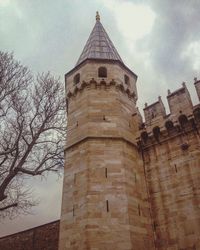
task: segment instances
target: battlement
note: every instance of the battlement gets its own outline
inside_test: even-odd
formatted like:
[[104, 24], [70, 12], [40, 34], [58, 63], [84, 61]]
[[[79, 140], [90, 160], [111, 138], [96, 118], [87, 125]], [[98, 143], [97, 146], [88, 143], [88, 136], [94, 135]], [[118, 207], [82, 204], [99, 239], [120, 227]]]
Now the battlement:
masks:
[[182, 83], [182, 88], [179, 89], [171, 93], [169, 90], [167, 98], [169, 106], [171, 116], [172, 116], [176, 119], [180, 114], [184, 112], [184, 114], [188, 115], [192, 113], [193, 107], [192, 101], [190, 95], [190, 94], [186, 86], [185, 82]]
[[[169, 105], [170, 113], [166, 114], [165, 108], [160, 96], [155, 103], [149, 105], [145, 104], [144, 113], [145, 119], [145, 123], [143, 123], [143, 127], [141, 127], [139, 132], [138, 143], [144, 147], [146, 147], [153, 144], [180, 134], [193, 130], [196, 130], [197, 133], [199, 133], [200, 121], [200, 104], [193, 106], [190, 94], [187, 88], [185, 83], [183, 81], [182, 87], [172, 92], [168, 90], [167, 100]], [[200, 100], [200, 80], [195, 79], [194, 84], [199, 98]]]
[[130, 91], [130, 90], [126, 85], [126, 84], [115, 80], [115, 79], [110, 80], [112, 81], [108, 81], [102, 78], [100, 81], [97, 81], [93, 78], [91, 78], [91, 80], [87, 82], [85, 81], [83, 81], [73, 86], [70, 90], [66, 92], [66, 96], [68, 99], [73, 96], [74, 97], [76, 96], [78, 92], [80, 92], [85, 88], [98, 88], [96, 87], [108, 88], [115, 85], [116, 89], [121, 90], [121, 92], [126, 93], [128, 97], [129, 98], [136, 102], [136, 94], [134, 91]]
[[119, 88], [123, 91], [127, 92], [128, 95], [134, 97], [135, 103], [137, 100], [137, 94], [136, 83], [137, 79], [136, 75], [129, 70], [121, 64], [117, 62], [104, 61], [100, 60], [93, 61], [91, 60], [87, 60], [82, 64], [77, 67], [65, 75], [65, 86], [68, 99], [71, 95], [72, 96], [86, 87], [91, 86], [96, 86], [97, 88], [104, 85], [108, 87], [109, 86], [114, 85]]
[[146, 126], [151, 126], [158, 123], [163, 120], [163, 119], [166, 115], [166, 111], [164, 105], [160, 96], [158, 97], [158, 101], [148, 106], [147, 103], [145, 104], [144, 113]]

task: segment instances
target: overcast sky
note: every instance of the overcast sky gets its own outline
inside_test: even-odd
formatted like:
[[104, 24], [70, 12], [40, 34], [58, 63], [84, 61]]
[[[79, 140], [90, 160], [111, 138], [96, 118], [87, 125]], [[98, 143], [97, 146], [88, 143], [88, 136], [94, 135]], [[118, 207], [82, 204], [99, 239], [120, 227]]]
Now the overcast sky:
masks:
[[[185, 81], [193, 99], [193, 103], [197, 104], [197, 97], [193, 83], [194, 77], [200, 78], [200, 0], [194, 0], [83, 0], [41, 0], [0, 0], [0, 50], [14, 52], [15, 57], [35, 73], [50, 71], [63, 79], [66, 72], [73, 68], [84, 46], [95, 23], [95, 11], [99, 10], [102, 23], [124, 62], [128, 67], [138, 75], [138, 105], [142, 113], [145, 101], [149, 104], [156, 101], [160, 94], [167, 107], [166, 99], [167, 89], [173, 91], [181, 87], [181, 83]], [[12, 221], [5, 221], [0, 227], [0, 235], [12, 233], [55, 220], [60, 216], [62, 181], [53, 176], [42, 182], [38, 179], [34, 180], [35, 186], [35, 196], [40, 198], [40, 205], [32, 211], [34, 215], [22, 216]]]

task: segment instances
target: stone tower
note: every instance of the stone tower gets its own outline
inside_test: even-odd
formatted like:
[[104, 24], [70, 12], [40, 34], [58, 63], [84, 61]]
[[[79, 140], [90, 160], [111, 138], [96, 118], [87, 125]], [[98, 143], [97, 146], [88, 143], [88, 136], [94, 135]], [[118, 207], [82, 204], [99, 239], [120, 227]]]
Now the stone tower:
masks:
[[125, 65], [103, 27], [100, 21], [100, 17], [97, 12], [95, 25], [75, 67], [65, 75], [68, 122], [67, 142], [65, 151], [66, 159], [63, 192], [59, 247], [60, 250], [75, 249], [118, 249], [122, 250], [138, 249], [154, 249], [153, 233], [145, 179], [143, 162], [138, 151], [135, 140], [141, 121], [140, 115], [136, 106], [137, 96], [136, 84], [137, 76]]

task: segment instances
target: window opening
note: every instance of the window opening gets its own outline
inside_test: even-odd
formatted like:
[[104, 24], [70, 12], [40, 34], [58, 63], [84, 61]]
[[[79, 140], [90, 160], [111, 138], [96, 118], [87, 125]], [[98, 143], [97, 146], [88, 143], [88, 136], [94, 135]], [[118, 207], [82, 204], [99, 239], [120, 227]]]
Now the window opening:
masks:
[[128, 76], [126, 75], [124, 75], [124, 81], [126, 85], [129, 85], [130, 84], [130, 80]]
[[98, 77], [105, 78], [107, 77], [107, 71], [106, 67], [100, 67], [98, 70]]
[[73, 80], [74, 82], [74, 84], [78, 84], [80, 81], [80, 73], [79, 73], [75, 75]]
[[138, 205], [138, 211], [139, 217], [141, 215], [141, 211], [139, 203]]
[[106, 200], [106, 204], [107, 212], [109, 212], [109, 204], [108, 200]]

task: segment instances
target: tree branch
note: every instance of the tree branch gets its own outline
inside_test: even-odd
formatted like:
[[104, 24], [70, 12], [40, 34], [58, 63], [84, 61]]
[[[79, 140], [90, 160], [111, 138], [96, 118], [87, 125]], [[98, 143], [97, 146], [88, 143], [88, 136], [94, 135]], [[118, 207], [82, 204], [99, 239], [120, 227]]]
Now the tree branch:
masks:
[[13, 207], [17, 207], [18, 205], [18, 203], [15, 203], [8, 205], [4, 207], [0, 207], [0, 211], [3, 211]]

